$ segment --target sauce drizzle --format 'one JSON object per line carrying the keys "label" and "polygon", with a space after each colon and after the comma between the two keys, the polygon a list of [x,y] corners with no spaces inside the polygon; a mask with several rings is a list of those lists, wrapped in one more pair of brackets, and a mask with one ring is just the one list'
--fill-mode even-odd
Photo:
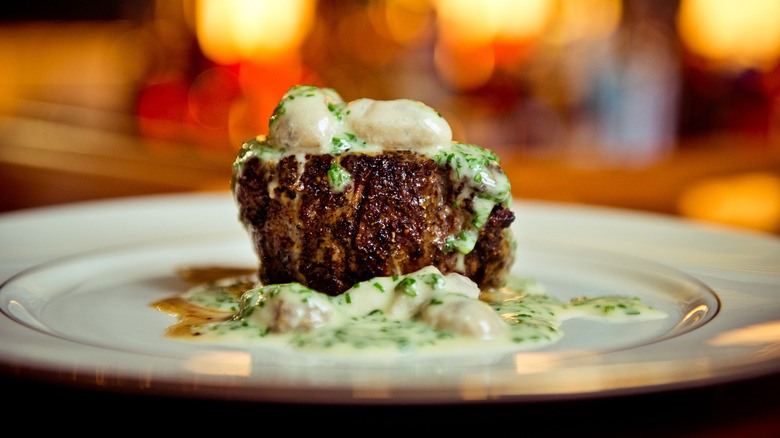
{"label": "sauce drizzle", "polygon": [[220,277],[220,272],[226,275],[245,272],[210,268],[208,273],[189,270],[189,279],[204,280],[178,296],[152,303],[152,307],[179,319],[165,332],[167,337],[187,341],[275,345],[289,349],[349,356],[406,355],[459,351],[477,346],[511,351],[531,349],[555,343],[563,336],[562,323],[571,318],[585,318],[618,323],[664,318],[666,314],[643,303],[637,297],[621,296],[582,297],[565,301],[546,295],[542,285],[532,280],[515,278],[505,288],[481,291],[467,278],[457,274],[442,275],[434,266],[407,275],[375,278],[358,284],[344,294],[334,297],[323,294],[296,283],[276,285],[258,285],[250,275]]}

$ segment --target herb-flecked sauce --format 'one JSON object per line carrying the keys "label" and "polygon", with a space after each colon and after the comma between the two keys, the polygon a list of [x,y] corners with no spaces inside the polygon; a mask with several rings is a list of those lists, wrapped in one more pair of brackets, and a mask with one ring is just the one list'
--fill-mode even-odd
{"label": "herb-flecked sauce", "polygon": [[574,318],[586,318],[619,323],[664,318],[666,314],[645,304],[636,297],[624,296],[586,297],[563,301],[545,294],[541,285],[533,281],[514,278],[505,288],[482,291],[469,279],[458,274],[441,274],[436,268],[428,267],[408,275],[376,278],[358,284],[344,294],[334,297],[323,294],[296,283],[260,286],[250,277],[243,276],[199,283],[180,296],[152,304],[158,310],[178,316],[180,322],[168,328],[167,337],[194,342],[260,344],[299,351],[350,356],[424,355],[478,348],[512,351],[533,349],[556,343],[563,335],[562,322]]}

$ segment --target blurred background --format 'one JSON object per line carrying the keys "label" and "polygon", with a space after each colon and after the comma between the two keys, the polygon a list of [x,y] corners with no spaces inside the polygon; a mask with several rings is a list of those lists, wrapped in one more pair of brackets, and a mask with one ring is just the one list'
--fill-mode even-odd
{"label": "blurred background", "polygon": [[366,96],[375,99],[414,98],[439,110],[452,125],[455,139],[493,149],[501,158],[516,197],[618,207],[701,219],[780,234],[780,0],[292,0],[104,0],[13,2],[0,9],[0,211],[111,197],[159,193],[228,190],[232,159],[242,142],[264,132],[273,108],[290,84],[309,83],[335,88],[346,101]]}

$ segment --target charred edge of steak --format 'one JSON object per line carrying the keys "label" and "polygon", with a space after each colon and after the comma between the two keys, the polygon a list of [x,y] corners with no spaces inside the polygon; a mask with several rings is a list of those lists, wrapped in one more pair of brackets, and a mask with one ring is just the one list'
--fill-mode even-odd
{"label": "charred edge of steak", "polygon": [[329,295],[338,295],[357,283],[378,276],[403,275],[433,264],[444,273],[457,272],[469,277],[482,287],[499,286],[504,280],[513,258],[511,239],[507,234],[515,215],[501,203],[495,206],[472,251],[466,255],[459,270],[459,254],[446,248],[446,239],[466,226],[471,219],[471,212],[453,205],[457,193],[448,176],[448,169],[440,168],[433,160],[408,152],[395,152],[379,155],[343,154],[339,164],[351,174],[351,184],[342,192],[333,191],[328,180],[328,170],[336,158],[329,155],[308,156],[302,175],[296,156],[288,156],[278,162],[264,162],[255,158],[248,161],[237,181],[235,190],[241,219],[250,231],[259,259],[259,278],[264,283],[298,282]]}
{"label": "charred edge of steak", "polygon": [[465,257],[465,274],[482,288],[497,287],[502,286],[513,262],[515,254],[514,239],[509,229],[515,218],[514,213],[502,204],[498,204],[493,209],[488,219],[486,226],[481,230],[474,249]]}

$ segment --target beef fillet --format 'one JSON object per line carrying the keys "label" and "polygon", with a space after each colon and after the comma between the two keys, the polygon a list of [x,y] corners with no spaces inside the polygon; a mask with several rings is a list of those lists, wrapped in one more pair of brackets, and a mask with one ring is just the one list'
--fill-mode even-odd
{"label": "beef fillet", "polygon": [[[259,277],[264,284],[296,282],[330,295],[341,294],[355,284],[379,276],[403,275],[431,265],[446,273],[456,272],[467,276],[483,288],[502,286],[513,260],[513,238],[509,229],[515,215],[502,203],[496,203],[479,229],[473,249],[462,251],[453,246],[453,237],[472,227],[475,213],[475,193],[464,196],[469,180],[453,180],[450,167],[422,154],[406,151],[392,151],[376,154],[361,153],[288,155],[273,161],[252,156],[243,161],[241,171],[236,174],[233,187],[241,219],[249,231],[259,259]],[[342,186],[333,182],[341,171],[349,181]]]}

